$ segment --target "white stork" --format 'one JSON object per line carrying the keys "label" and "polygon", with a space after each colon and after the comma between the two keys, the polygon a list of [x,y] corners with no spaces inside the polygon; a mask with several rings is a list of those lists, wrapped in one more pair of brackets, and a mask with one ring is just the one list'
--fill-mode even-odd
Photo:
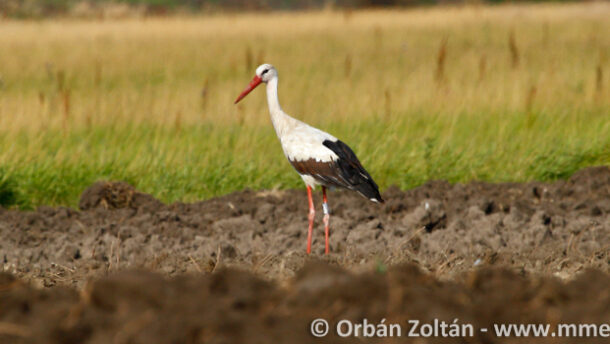
{"label": "white stork", "polygon": [[329,254],[329,208],[327,202],[326,187],[340,187],[356,191],[373,202],[383,203],[377,185],[367,171],[363,167],[354,153],[346,144],[329,134],[287,115],[280,107],[278,96],[278,72],[271,64],[262,64],[256,70],[256,75],[242,93],[235,99],[235,105],[261,83],[266,83],[268,106],[272,122],[286,157],[304,181],[307,187],[309,206],[309,225],[307,241],[307,253],[310,254],[315,211],[312,196],[312,189],[317,185],[322,186],[325,233],[325,253]]}

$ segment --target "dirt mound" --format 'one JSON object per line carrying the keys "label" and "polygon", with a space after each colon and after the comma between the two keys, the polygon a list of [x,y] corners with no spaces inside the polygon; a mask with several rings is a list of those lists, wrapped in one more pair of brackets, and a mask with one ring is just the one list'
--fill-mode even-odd
{"label": "dirt mound", "polygon": [[[449,323],[459,318],[459,324],[470,324],[477,330],[468,338],[427,338],[426,342],[439,343],[485,343],[514,342],[514,338],[498,338],[491,333],[494,323],[519,323],[550,324],[552,332],[562,323],[600,323],[610,318],[610,295],[607,291],[610,275],[588,270],[567,285],[554,278],[537,277],[529,278],[506,269],[488,268],[473,271],[460,277],[457,282],[442,282],[411,264],[395,266],[386,272],[351,273],[335,266],[314,262],[306,265],[283,289],[248,272],[229,269],[210,274],[186,275],[166,280],[159,274],[137,271],[121,272],[88,284],[81,293],[64,287],[36,289],[9,276],[0,275],[0,325],[0,341],[4,343],[265,343],[273,342],[288,343],[336,342],[340,339],[333,328],[325,338],[315,338],[308,332],[312,319],[323,318],[333,326],[343,319],[359,324],[364,318],[373,323],[400,324],[405,337],[413,319],[429,324],[435,319]],[[580,338],[578,342],[601,343],[607,338]],[[571,338],[560,338],[555,342],[566,343]],[[395,338],[400,343],[414,338]],[[480,328],[489,328],[490,332],[480,332]],[[537,339],[542,343],[549,339]]]}
{"label": "dirt mound", "polygon": [[[331,255],[323,259],[353,270],[369,270],[381,265],[411,262],[443,279],[482,266],[503,266],[523,271],[552,274],[566,279],[587,267],[608,271],[610,264],[610,168],[598,167],[581,171],[568,180],[551,183],[514,183],[494,184],[478,182],[452,185],[442,181],[433,181],[406,192],[391,187],[384,193],[385,205],[376,205],[354,193],[341,191],[329,193],[331,210]],[[0,210],[0,255],[4,269],[39,285],[72,284],[81,285],[90,277],[125,268],[143,268],[171,275],[189,272],[211,271],[221,266],[244,267],[272,278],[290,277],[304,264],[307,226],[307,201],[305,191],[262,192],[244,191],[197,203],[165,205],[148,195],[140,193],[127,184],[102,182],[94,185],[83,193],[80,212],[69,208],[41,207],[35,211]],[[315,256],[323,255],[323,230],[320,211],[317,217],[313,246]],[[316,194],[316,206],[320,207],[320,196]]]}
{"label": "dirt mound", "polygon": [[[405,192],[392,187],[384,193],[385,205],[376,205],[351,192],[331,192],[331,256],[323,256],[323,228],[318,214],[312,258],[304,254],[307,226],[307,200],[305,190],[274,192],[243,191],[199,203],[166,205],[124,183],[98,182],[83,193],[80,209],[41,207],[35,211],[0,210],[0,258],[4,264],[0,278],[0,343],[110,343],[203,343],[313,342],[307,326],[314,318],[324,318],[333,324],[342,319],[398,322],[406,331],[410,319],[454,321],[487,328],[496,323],[537,323],[555,325],[562,323],[600,323],[610,318],[610,201],[610,168],[600,167],[582,170],[567,181],[493,184],[478,182],[452,185],[438,180]],[[486,343],[503,341],[489,333],[476,332],[469,342]],[[426,342],[447,342],[447,338],[427,338]],[[336,335],[318,341],[337,342]],[[560,344],[571,338],[554,338]]]}
{"label": "dirt mound", "polygon": [[88,210],[100,207],[104,209],[139,208],[149,207],[152,210],[161,206],[163,204],[150,195],[139,192],[132,186],[124,182],[112,182],[102,181],[94,184],[85,190],[81,196],[79,207],[82,210]]}

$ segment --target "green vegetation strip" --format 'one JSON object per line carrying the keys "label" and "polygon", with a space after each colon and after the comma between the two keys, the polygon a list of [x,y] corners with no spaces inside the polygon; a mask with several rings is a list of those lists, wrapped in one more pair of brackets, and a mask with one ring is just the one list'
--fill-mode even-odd
{"label": "green vegetation strip", "polygon": [[[199,200],[243,189],[299,188],[302,182],[286,161],[271,126],[223,126],[204,124],[180,129],[148,126],[115,128],[105,127],[69,132],[53,131],[45,132],[34,139],[25,133],[9,139],[3,134],[0,149],[5,153],[0,168],[0,205],[28,208],[38,205],[76,205],[80,194],[87,186],[98,180],[123,180],[167,202]],[[471,180],[502,181],[553,180],[567,177],[582,167],[610,163],[610,125],[604,113],[579,113],[546,112],[537,114],[512,113],[498,114],[465,114],[454,117],[420,113],[404,114],[401,119],[389,122],[379,118],[348,123],[330,123],[327,129],[351,144],[382,188],[393,185],[409,189],[432,179],[443,179],[453,182],[466,182]]]}

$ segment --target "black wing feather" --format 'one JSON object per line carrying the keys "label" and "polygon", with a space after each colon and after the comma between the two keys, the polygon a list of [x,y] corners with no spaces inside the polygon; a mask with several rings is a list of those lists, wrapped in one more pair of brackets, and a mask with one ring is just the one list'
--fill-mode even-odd
{"label": "black wing feather", "polygon": [[364,168],[351,148],[340,140],[335,141],[325,140],[322,144],[331,150],[339,157],[336,163],[340,172],[337,178],[341,185],[342,186],[357,191],[367,198],[380,202],[384,202],[379,193],[378,187],[368,172]]}

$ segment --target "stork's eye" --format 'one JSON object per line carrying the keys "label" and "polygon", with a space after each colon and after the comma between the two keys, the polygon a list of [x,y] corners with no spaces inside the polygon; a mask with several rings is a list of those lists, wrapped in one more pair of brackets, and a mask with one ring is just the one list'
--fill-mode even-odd
{"label": "stork's eye", "polygon": [[261,73],[261,76],[268,72],[270,70],[266,69]]}

